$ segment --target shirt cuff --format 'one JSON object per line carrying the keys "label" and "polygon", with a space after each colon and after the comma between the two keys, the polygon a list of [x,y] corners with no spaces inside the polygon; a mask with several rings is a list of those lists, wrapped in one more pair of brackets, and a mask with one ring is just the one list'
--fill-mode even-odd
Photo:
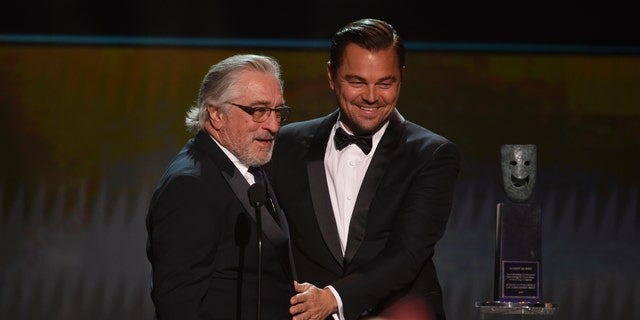
{"label": "shirt cuff", "polygon": [[337,302],[338,308],[338,313],[336,313],[332,314],[333,319],[336,320],[345,320],[344,316],[343,307],[342,301],[338,292],[330,285],[325,288],[331,289],[330,290],[333,294]]}

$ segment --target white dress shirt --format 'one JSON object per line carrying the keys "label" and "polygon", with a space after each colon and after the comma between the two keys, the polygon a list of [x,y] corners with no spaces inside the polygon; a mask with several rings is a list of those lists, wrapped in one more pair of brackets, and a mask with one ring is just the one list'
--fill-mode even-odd
{"label": "white dress shirt", "polygon": [[[372,148],[367,156],[357,145],[353,144],[349,145],[341,150],[337,150],[335,146],[334,139],[335,131],[338,127],[342,127],[347,133],[352,134],[349,130],[344,127],[339,120],[334,126],[331,131],[325,152],[324,164],[330,197],[340,240],[341,248],[344,256],[347,243],[350,222],[357,197],[364,177],[378,144],[388,125],[388,121],[372,136]],[[338,314],[333,314],[333,318],[337,320],[344,320],[342,300],[337,292],[332,286],[328,286],[334,295],[338,303]]]}

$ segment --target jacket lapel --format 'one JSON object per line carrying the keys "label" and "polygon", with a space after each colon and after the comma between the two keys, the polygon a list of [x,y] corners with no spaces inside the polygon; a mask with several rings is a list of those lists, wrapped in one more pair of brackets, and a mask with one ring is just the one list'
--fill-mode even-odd
{"label": "jacket lapel", "polygon": [[[248,214],[255,223],[257,222],[255,209],[249,200],[248,193],[249,185],[247,181],[219,147],[206,132],[200,132],[196,137],[196,143],[200,148],[221,170],[223,176]],[[269,213],[264,204],[260,207],[262,227],[262,232],[265,238],[278,248],[286,245],[285,250],[289,253],[285,255],[279,255],[283,265],[295,275],[295,271],[292,267],[291,251],[289,247],[288,225],[286,223],[286,219],[276,200],[273,202],[281,222],[280,226]],[[267,184],[267,189],[270,195],[271,199],[275,199],[271,186]]]}
{"label": "jacket lapel", "polygon": [[[274,208],[279,222],[275,222],[269,213],[264,216],[268,216],[268,220],[273,222],[274,231],[269,233],[273,233],[272,237],[278,237],[279,242],[281,237],[283,241],[286,240],[287,251],[288,253],[286,258],[282,255],[279,256],[282,264],[289,271],[292,276],[292,280],[297,279],[297,275],[291,249],[291,241],[289,241],[289,229],[287,220],[283,210],[281,208],[275,196],[275,194],[269,182],[267,182],[267,191],[271,200],[273,201]],[[267,210],[265,207],[261,210]]]}
{"label": "jacket lapel", "polygon": [[338,119],[339,111],[334,112],[325,118],[312,140],[307,160],[307,172],[309,179],[313,209],[324,240],[336,261],[343,267],[353,258],[364,239],[367,215],[379,184],[389,163],[398,153],[403,134],[404,119],[396,109],[390,117],[390,122],[378,146],[367,171],[357,198],[350,224],[349,236],[344,257],[341,250],[339,236],[329,194],[324,165],[324,156],[331,129]]}
{"label": "jacket lapel", "polygon": [[311,143],[307,161],[307,172],[309,179],[313,209],[324,240],[333,256],[338,263],[343,267],[343,256],[340,244],[339,236],[329,194],[324,165],[324,156],[331,129],[337,120],[339,112],[335,111],[327,117],[320,125]]}
{"label": "jacket lapel", "polygon": [[[248,195],[249,184],[236,168],[230,176],[227,172],[223,172],[223,175],[249,215],[254,222],[257,222],[256,214],[256,210],[250,202]],[[288,239],[287,232],[281,228],[271,215],[268,212],[268,210],[263,203],[260,207],[262,231],[265,237],[275,244],[277,244]],[[271,190],[270,192],[271,196],[273,193]],[[285,220],[287,218],[281,218]]]}
{"label": "jacket lapel", "polygon": [[348,239],[343,263],[348,264],[354,256],[362,243],[365,233],[367,216],[370,211],[370,206],[373,200],[381,180],[391,160],[399,152],[399,148],[403,133],[404,119],[395,109],[390,118],[389,124],[377,147],[364,178],[357,197],[353,213],[350,221]]}

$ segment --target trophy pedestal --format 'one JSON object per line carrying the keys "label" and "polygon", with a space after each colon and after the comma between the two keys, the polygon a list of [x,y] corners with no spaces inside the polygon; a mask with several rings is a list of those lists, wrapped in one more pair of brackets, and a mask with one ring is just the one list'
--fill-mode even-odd
{"label": "trophy pedestal", "polygon": [[479,310],[481,320],[548,320],[553,319],[555,312],[558,308],[557,304],[552,303],[530,302],[511,302],[487,301],[485,302],[476,302],[476,306]]}
{"label": "trophy pedestal", "polygon": [[542,302],[542,267],[541,230],[541,211],[538,204],[511,204],[499,203],[497,210],[497,226],[494,295],[494,300],[504,302]]}

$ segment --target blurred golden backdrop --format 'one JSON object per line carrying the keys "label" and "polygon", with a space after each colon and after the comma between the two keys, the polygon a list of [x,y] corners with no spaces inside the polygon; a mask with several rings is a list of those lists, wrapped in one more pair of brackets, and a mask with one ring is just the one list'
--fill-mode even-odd
{"label": "blurred golden backdrop", "polygon": [[[149,266],[144,253],[145,238],[144,219],[150,196],[167,163],[190,136],[183,126],[184,114],[195,99],[201,79],[210,65],[229,55],[250,52],[272,55],[282,63],[286,103],[294,108],[289,121],[305,120],[332,111],[336,105],[326,80],[327,50],[313,49],[215,48],[157,46],[20,44],[0,45],[0,146],[0,318],[95,319],[150,319]],[[451,319],[471,319],[474,301],[491,298],[495,204],[500,201],[499,149],[502,144],[534,144],[538,145],[539,188],[543,204],[546,298],[560,304],[560,312],[577,319],[634,318],[640,313],[634,300],[640,287],[638,247],[640,158],[640,56],[616,54],[560,54],[484,52],[451,52],[410,50],[398,109],[406,118],[450,138],[460,146],[464,159],[448,232],[438,246],[437,263],[442,277],[447,311]]]}

